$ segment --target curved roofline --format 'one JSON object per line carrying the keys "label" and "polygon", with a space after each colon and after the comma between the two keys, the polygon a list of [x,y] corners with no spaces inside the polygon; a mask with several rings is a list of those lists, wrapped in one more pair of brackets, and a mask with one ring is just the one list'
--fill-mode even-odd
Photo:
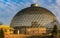
{"label": "curved roofline", "polygon": [[43,7],[28,7],[26,8],[25,8],[16,13],[12,19],[10,25],[11,27],[11,24],[15,16],[21,12],[25,11],[26,9],[33,8],[41,8],[49,12],[56,17],[51,11]]}
{"label": "curved roofline", "polygon": [[27,9],[32,8],[41,8],[48,11],[49,12],[55,16],[51,11],[46,8],[42,7],[28,7],[26,8],[25,8],[16,13],[14,17],[18,14],[20,13],[18,12],[22,12]]}

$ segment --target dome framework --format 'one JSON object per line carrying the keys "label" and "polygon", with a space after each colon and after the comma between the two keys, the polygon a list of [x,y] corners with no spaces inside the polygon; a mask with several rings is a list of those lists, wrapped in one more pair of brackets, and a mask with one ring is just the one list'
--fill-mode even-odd
{"label": "dome framework", "polygon": [[[41,7],[38,6],[38,7],[32,5],[32,6],[24,9],[18,12],[14,17],[11,22],[11,27],[14,27],[19,26],[17,27],[22,26],[31,26],[33,22],[34,23],[35,22],[39,24],[39,26],[49,26],[47,25],[52,26],[53,26],[57,20],[55,15],[50,11],[45,8]],[[54,21],[55,21],[55,22],[54,23]]]}

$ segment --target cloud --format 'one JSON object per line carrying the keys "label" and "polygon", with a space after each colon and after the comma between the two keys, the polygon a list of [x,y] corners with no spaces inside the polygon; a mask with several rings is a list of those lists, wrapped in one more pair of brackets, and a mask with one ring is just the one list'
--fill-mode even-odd
{"label": "cloud", "polygon": [[37,3],[38,0],[33,0],[33,3]]}
{"label": "cloud", "polygon": [[56,2],[60,7],[60,0],[56,0]]}
{"label": "cloud", "polygon": [[[11,20],[15,14],[20,10],[26,7],[29,6],[30,2],[23,0],[23,2],[21,1],[19,2],[19,0],[13,0],[11,1],[11,0],[8,1],[0,0],[0,21],[2,21],[4,24],[10,24]],[[15,2],[14,1],[15,1]],[[19,2],[19,3],[18,2]],[[7,20],[7,21],[6,21]]]}

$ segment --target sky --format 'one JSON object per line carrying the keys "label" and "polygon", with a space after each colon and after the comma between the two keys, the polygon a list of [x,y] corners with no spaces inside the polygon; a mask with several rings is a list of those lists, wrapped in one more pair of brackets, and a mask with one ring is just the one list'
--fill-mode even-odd
{"label": "sky", "polygon": [[6,25],[10,25],[11,21],[16,13],[25,8],[30,7],[31,4],[38,3],[40,7],[43,7],[51,11],[57,18],[57,19],[59,22],[60,24],[60,0],[0,0],[0,22],[1,22]]}

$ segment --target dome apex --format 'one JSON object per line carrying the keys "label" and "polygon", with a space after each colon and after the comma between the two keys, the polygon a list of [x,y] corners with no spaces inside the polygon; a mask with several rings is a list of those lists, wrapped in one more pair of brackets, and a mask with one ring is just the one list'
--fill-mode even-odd
{"label": "dome apex", "polygon": [[31,4],[31,7],[39,7],[39,4],[35,3],[37,4]]}

